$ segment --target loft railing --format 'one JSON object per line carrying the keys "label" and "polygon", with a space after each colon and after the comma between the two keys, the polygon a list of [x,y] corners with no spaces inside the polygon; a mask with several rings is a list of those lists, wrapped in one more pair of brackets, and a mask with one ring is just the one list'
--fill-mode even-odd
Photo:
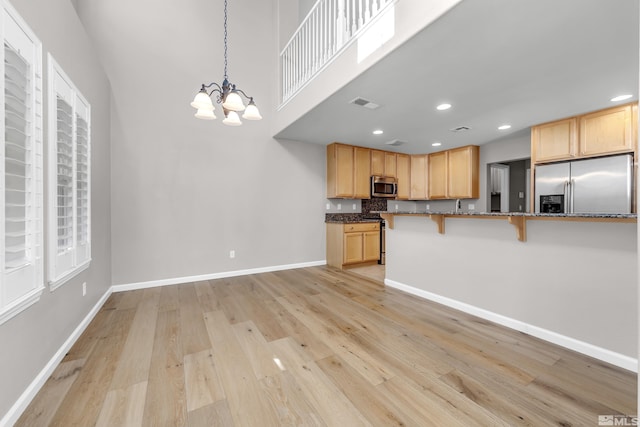
{"label": "loft railing", "polygon": [[281,105],[283,105],[308,83],[314,76],[355,39],[362,30],[385,10],[387,6],[397,0],[318,0],[280,54],[281,90]]}

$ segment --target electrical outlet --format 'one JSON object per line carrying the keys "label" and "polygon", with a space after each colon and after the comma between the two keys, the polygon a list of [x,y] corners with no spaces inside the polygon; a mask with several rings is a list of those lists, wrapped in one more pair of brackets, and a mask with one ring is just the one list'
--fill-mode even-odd
{"label": "electrical outlet", "polygon": [[229,256],[231,259],[235,258],[235,250],[230,250],[229,255]]}
{"label": "electrical outlet", "polygon": [[331,206],[330,202],[329,204],[328,202],[326,205],[326,210],[330,210]]}
{"label": "electrical outlet", "polygon": [[469,204],[468,207],[469,210],[475,210],[475,204]]}
{"label": "electrical outlet", "polygon": [[399,206],[398,204],[395,204],[395,210],[398,210]]}
{"label": "electrical outlet", "polygon": [[337,206],[337,210],[341,210],[342,209],[341,204],[342,203],[338,203]]}
{"label": "electrical outlet", "polygon": [[429,211],[430,209],[430,204],[426,204],[426,210]]}
{"label": "electrical outlet", "polygon": [[356,211],[355,210],[357,209],[357,205],[354,203],[352,206],[352,210]]}
{"label": "electrical outlet", "polygon": [[519,192],[518,195],[519,198],[523,199],[525,196],[524,197],[524,192]]}
{"label": "electrical outlet", "polygon": [[86,286],[86,282],[83,282],[82,285],[82,295],[85,296],[86,296],[86,291],[87,293]]}

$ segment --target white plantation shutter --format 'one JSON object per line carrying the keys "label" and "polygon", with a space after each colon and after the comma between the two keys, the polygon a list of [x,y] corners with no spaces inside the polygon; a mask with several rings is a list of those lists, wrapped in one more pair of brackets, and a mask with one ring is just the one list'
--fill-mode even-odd
{"label": "white plantation shutter", "polygon": [[57,117],[56,121],[57,153],[56,159],[57,163],[57,180],[56,184],[57,198],[57,252],[60,253],[73,249],[73,114],[71,105],[59,96],[57,98]]}
{"label": "white plantation shutter", "polygon": [[48,54],[49,72],[49,99],[54,101],[49,104],[50,160],[50,182],[56,185],[50,184],[50,211],[49,216],[50,244],[49,280],[52,290],[59,286],[87,267],[90,260],[90,107],[69,78],[51,56]]}
{"label": "white plantation shutter", "polygon": [[2,153],[2,202],[4,206],[4,220],[1,224],[2,230],[2,246],[0,268],[0,324],[38,300],[43,290],[42,224],[43,220],[42,131],[42,101],[41,44],[8,2],[2,2],[2,24],[0,28],[3,38],[2,62],[3,76],[2,91],[4,149]]}
{"label": "white plantation shutter", "polygon": [[76,102],[76,211],[76,263],[80,265],[88,261],[90,257],[90,143],[90,130],[89,126],[90,108],[82,98],[77,97]]}

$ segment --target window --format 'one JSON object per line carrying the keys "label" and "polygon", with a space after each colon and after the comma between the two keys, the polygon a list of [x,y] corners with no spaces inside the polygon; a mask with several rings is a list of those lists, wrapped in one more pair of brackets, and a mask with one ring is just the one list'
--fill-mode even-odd
{"label": "window", "polygon": [[90,106],[68,77],[52,57],[48,54],[49,102],[49,253],[49,281],[52,291],[87,267],[90,261]]}
{"label": "window", "polygon": [[43,181],[42,158],[42,84],[41,43],[7,1],[2,1],[2,25],[0,29],[3,40],[1,68],[3,73],[2,108],[4,119],[1,125],[4,138],[4,148],[0,155],[2,172],[0,197],[5,220],[0,222],[2,239],[0,245],[0,324],[39,300],[43,290]]}

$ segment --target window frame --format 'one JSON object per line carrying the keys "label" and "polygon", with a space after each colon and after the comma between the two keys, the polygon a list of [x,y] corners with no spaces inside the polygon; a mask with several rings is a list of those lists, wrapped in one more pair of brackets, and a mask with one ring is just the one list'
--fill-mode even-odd
{"label": "window frame", "polygon": [[[7,0],[1,0],[0,35],[3,41],[0,65],[3,74],[0,85],[0,100],[2,105],[3,119],[0,123],[0,129],[6,150],[6,138],[7,114],[5,88],[7,79],[6,75],[4,43],[9,46],[29,65],[27,78],[30,95],[25,104],[25,109],[32,112],[25,114],[25,134],[33,137],[29,140],[25,140],[27,153],[24,164],[24,180],[32,180],[28,193],[29,202],[25,201],[25,264],[8,270],[6,263],[7,237],[15,237],[6,235],[7,215],[6,188],[7,167],[5,149],[0,154],[0,184],[1,188],[0,203],[4,217],[0,225],[0,313],[0,324],[4,323],[32,305],[38,302],[44,290],[44,268],[43,225],[44,221],[43,194],[44,183],[43,162],[43,115],[42,100],[43,90],[42,67],[42,44],[19,14]],[[18,292],[24,287],[24,292]]]}
{"label": "window frame", "polygon": [[[89,267],[91,260],[91,106],[59,64],[55,60],[49,52],[47,56],[48,70],[48,173],[48,208],[47,212],[48,228],[48,282],[52,292]],[[72,197],[72,228],[71,247],[59,252],[58,227],[58,144],[57,132],[58,128],[57,119],[58,95],[63,95],[71,108],[72,114],[72,185],[71,189]],[[87,126],[86,133],[86,149],[87,153],[86,170],[86,239],[85,244],[80,245],[78,230],[78,180],[78,115],[81,111]]]}

